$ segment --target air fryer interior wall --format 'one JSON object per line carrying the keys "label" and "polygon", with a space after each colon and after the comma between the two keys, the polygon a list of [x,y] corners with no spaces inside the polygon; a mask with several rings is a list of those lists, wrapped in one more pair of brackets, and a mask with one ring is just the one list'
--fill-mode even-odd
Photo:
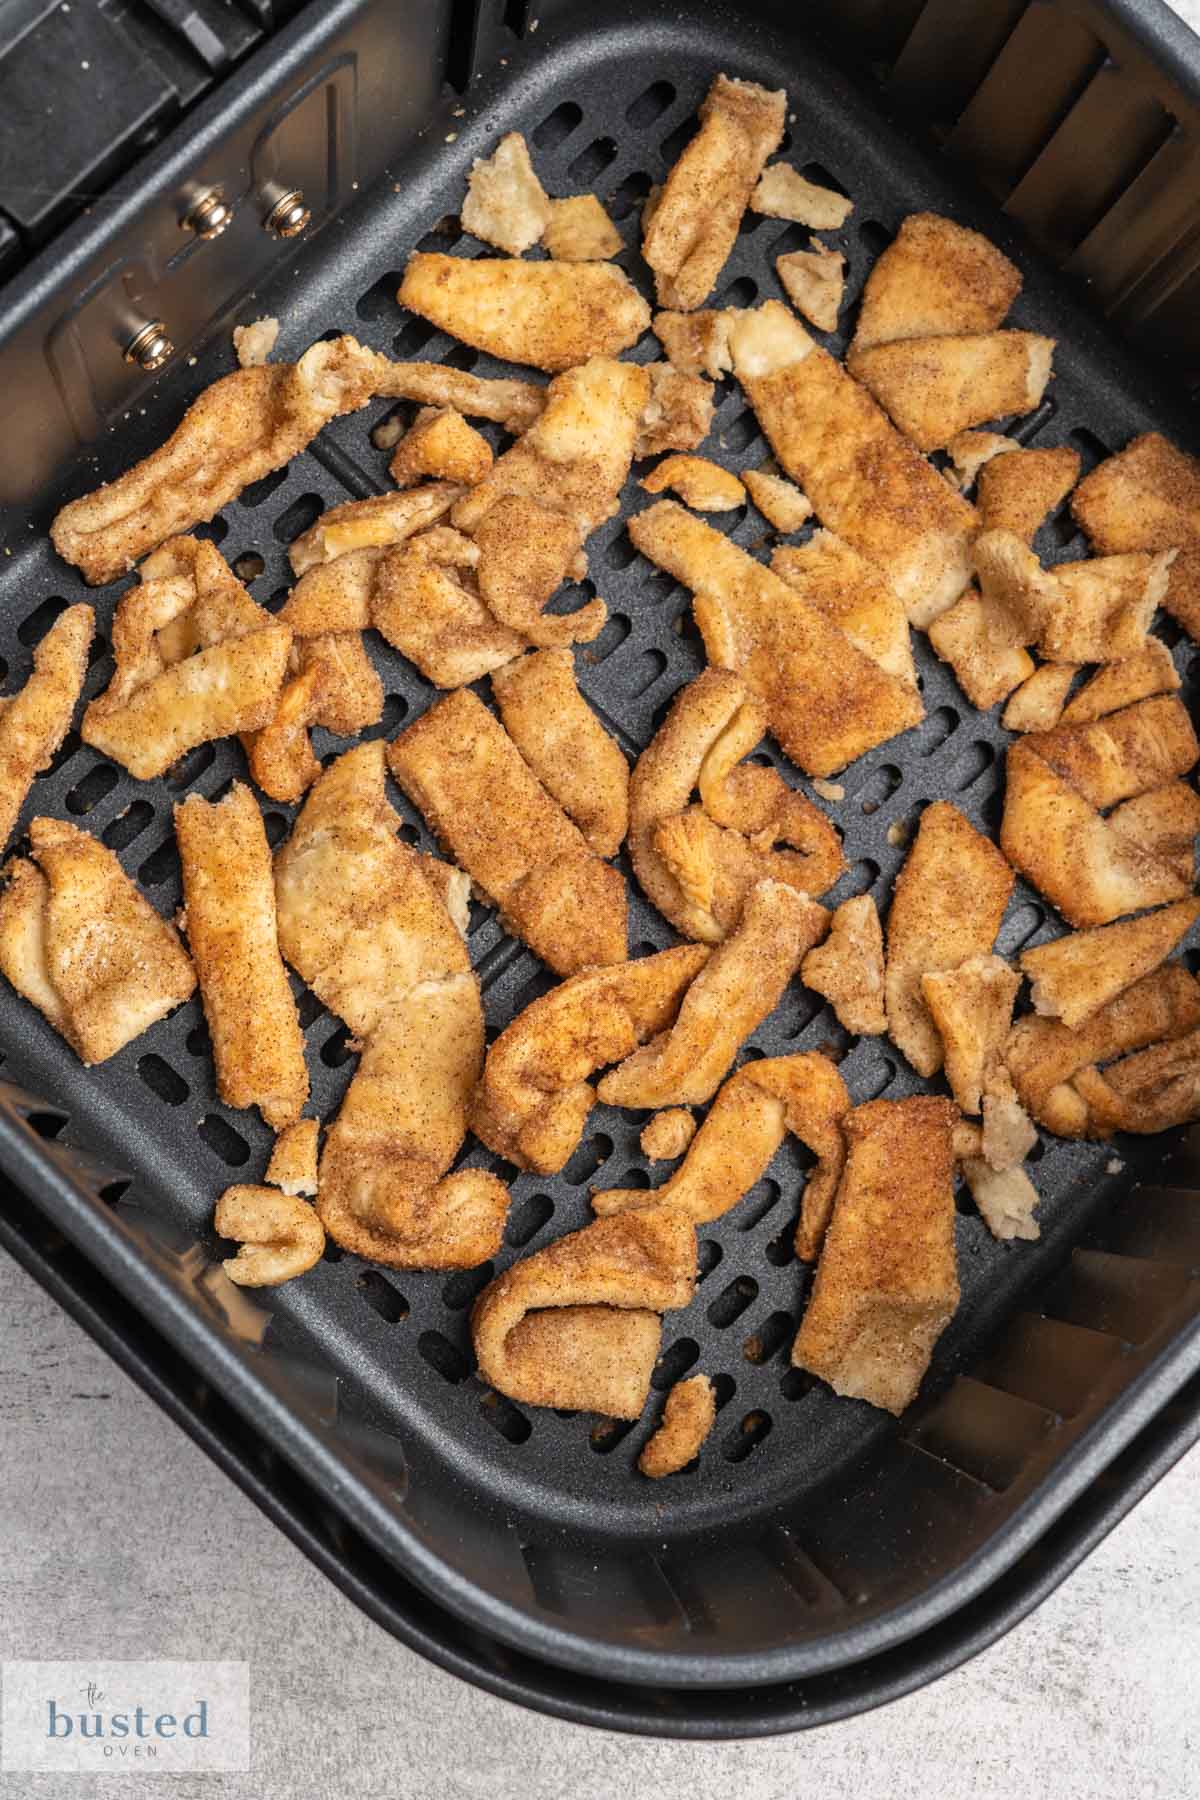
{"label": "air fryer interior wall", "polygon": [[[13,1101],[0,1121],[0,1162],[248,1410],[267,1442],[321,1477],[334,1503],[407,1575],[477,1627],[538,1656],[612,1679],[724,1688],[841,1666],[929,1625],[993,1580],[1200,1362],[1195,1152],[1181,1135],[1112,1147],[1044,1140],[1035,1154],[1042,1237],[1036,1245],[997,1245],[967,1200],[957,1225],[963,1305],[938,1349],[924,1400],[898,1425],[813,1383],[786,1362],[809,1278],[789,1249],[805,1157],[793,1141],[738,1209],[702,1232],[703,1279],[690,1309],[667,1317],[656,1393],[693,1367],[714,1376],[722,1404],[698,1471],[650,1485],[631,1466],[647,1431],[519,1408],[486,1390],[473,1373],[466,1325],[471,1300],[491,1273],[399,1275],[337,1256],[259,1302],[233,1291],[211,1264],[209,1224],[216,1193],[265,1165],[270,1133],[217,1101],[201,1008],[193,1002],[90,1073],[11,992],[0,1000],[5,1075],[45,1102]],[[524,130],[548,191],[604,196],[629,246],[619,260],[641,284],[637,207],[691,133],[696,105],[717,68],[789,89],[789,161],[851,194],[848,322],[869,266],[907,212],[928,206],[986,230],[1027,272],[1013,322],[1060,339],[1050,399],[1015,431],[1021,442],[1075,444],[1087,468],[1138,431],[1159,427],[1193,450],[1200,437],[1178,389],[1120,348],[994,207],[901,140],[807,40],[756,24],[754,14],[599,5],[504,52],[457,116],[449,96],[410,156],[297,254],[236,316],[279,315],[281,358],[345,329],[379,349],[490,373],[518,373],[451,342],[395,306],[399,270],[414,247],[480,251],[455,225],[469,163],[507,129]],[[851,871],[831,897],[888,892],[904,854],[888,833],[932,798],[948,798],[993,832],[1000,818],[1006,733],[971,707],[920,639],[926,722],[854,764],[836,806]],[[673,693],[703,665],[687,593],[634,554],[621,515],[592,539],[590,583],[609,603],[609,625],[578,662],[583,686],[631,756],[652,735]],[[72,818],[104,839],[165,913],[180,901],[170,807],[189,790],[214,796],[243,766],[230,743],[194,750],[163,783],[139,785],[71,736],[26,808]],[[291,467],[257,484],[208,529],[231,562],[253,551],[264,563],[250,591],[275,606],[287,590],[286,547],[325,506],[387,488],[386,459],[369,438],[379,407],[338,421]],[[640,1116],[599,1109],[561,1177],[517,1177],[501,1266],[589,1219],[587,1189],[661,1180],[639,1154]],[[40,510],[0,571],[0,652],[17,680],[52,617],[86,591],[50,551]],[[195,363],[164,376],[140,409],[65,475],[53,505],[111,476],[164,438],[194,394],[233,364],[224,329]],[[474,904],[469,937],[493,1033],[552,982],[533,956]],[[715,299],[742,305],[776,292],[773,258],[808,232],[750,214]],[[766,1055],[848,1044],[831,1013],[797,983],[752,1046]],[[346,1031],[299,988],[318,1112],[331,1116],[352,1072]],[[920,1087],[888,1041],[860,1040],[841,1066],[856,1101]],[[417,672],[376,640],[388,737],[434,698]],[[755,467],[766,451],[740,389],[724,382],[714,432],[726,462]],[[998,943],[1007,954],[1056,934],[1043,901],[1019,883]],[[668,926],[631,887],[631,948],[636,955],[671,942]],[[1053,561],[1084,553],[1065,509],[1045,527],[1037,548]],[[108,682],[112,588],[96,595],[102,640],[85,693]],[[1196,650],[1165,626],[1194,705]],[[430,843],[419,817],[394,793],[410,842]],[[753,513],[730,527],[746,548],[763,536]],[[18,1118],[33,1113],[54,1141],[35,1147]],[[289,808],[267,808],[273,841],[287,833]],[[475,1145],[467,1163],[498,1167]],[[72,1145],[107,1165],[97,1176]],[[318,755],[345,747],[318,734]]]}

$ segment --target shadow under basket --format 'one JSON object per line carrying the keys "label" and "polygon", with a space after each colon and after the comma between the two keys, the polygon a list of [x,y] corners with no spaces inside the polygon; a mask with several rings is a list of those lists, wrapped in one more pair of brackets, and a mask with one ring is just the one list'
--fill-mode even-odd
{"label": "shadow under basket", "polygon": [[[43,1021],[7,991],[0,995],[0,1165],[8,1181],[0,1240],[354,1600],[405,1642],[491,1691],[562,1716],[660,1736],[749,1736],[825,1722],[892,1698],[953,1666],[1030,1610],[1200,1432],[1200,1137],[1185,1132],[1100,1146],[1043,1138],[1034,1152],[1041,1239],[997,1244],[967,1202],[956,1222],[962,1301],[918,1402],[899,1422],[833,1395],[787,1361],[811,1276],[790,1249],[807,1159],[791,1142],[739,1207],[701,1232],[701,1280],[690,1308],[667,1315],[650,1414],[680,1375],[704,1370],[717,1385],[718,1424],[694,1467],[661,1484],[638,1477],[635,1458],[651,1428],[522,1408],[489,1390],[475,1372],[467,1325],[472,1299],[494,1272],[589,1219],[588,1189],[659,1182],[637,1145],[642,1118],[597,1107],[580,1149],[557,1178],[516,1177],[504,1246],[495,1263],[467,1274],[396,1273],[333,1251],[299,1283],[245,1294],[224,1277],[210,1219],[219,1190],[264,1168],[270,1132],[218,1101],[200,1003],[192,1001],[97,1070],[84,1071]],[[480,253],[456,222],[469,164],[505,130],[523,130],[549,193],[598,192],[627,242],[618,262],[641,287],[639,205],[684,144],[717,69],[789,90],[788,161],[851,195],[856,209],[833,242],[849,263],[844,327],[824,341],[841,353],[866,273],[907,212],[929,207],[979,227],[1016,258],[1027,280],[1011,322],[1058,338],[1055,381],[1041,409],[1014,427],[1021,443],[1073,443],[1086,467],[1147,428],[1200,448],[1185,386],[1199,354],[1166,273],[1170,185],[1158,160],[1195,136],[1177,41],[1154,8],[987,5],[945,50],[936,147],[888,121],[906,99],[922,102],[920,50],[947,6],[860,6],[874,61],[893,70],[891,98],[846,73],[780,9],[606,4],[586,8],[486,8],[451,20],[451,74],[468,54],[461,96],[448,87],[382,179],[282,260],[239,317],[278,314],[283,356],[345,329],[380,350],[491,374],[515,372],[442,336],[395,305],[398,272],[415,247]],[[867,891],[885,902],[921,805],[947,798],[995,832],[1008,738],[994,715],[977,715],[921,638],[924,724],[855,762],[834,811],[851,869],[831,898]],[[624,525],[642,498],[632,482],[624,509],[590,541],[590,581],[609,606],[609,625],[579,659],[581,686],[631,756],[704,660],[686,592],[636,556]],[[43,538],[52,510],[161,442],[193,395],[232,365],[224,328],[61,473],[0,572],[0,654],[19,680],[41,633],[84,589]],[[217,795],[244,767],[235,744],[204,745],[158,783],[140,785],[71,736],[25,808],[75,819],[107,843],[164,913],[181,898],[170,808],[187,792]],[[266,604],[287,588],[287,546],[325,506],[387,489],[381,403],[337,421],[285,470],[247,491],[206,529]],[[921,1087],[887,1040],[849,1042],[816,996],[795,985],[744,1054],[832,1049],[856,1101]],[[550,983],[536,958],[475,904],[468,936],[493,1034]],[[1043,123],[997,138],[1008,117],[979,99],[1033,13],[1067,33],[1041,69]],[[1109,294],[1074,280],[1138,184],[1166,234]],[[713,302],[742,305],[778,293],[773,259],[809,234],[749,213]],[[332,1115],[353,1069],[346,1031],[297,983],[317,1112]],[[1132,117],[1087,205],[1055,143],[1094,116],[1097,153],[1108,143],[1102,97]],[[767,452],[737,385],[723,382],[713,432],[723,462],[753,468]],[[412,667],[374,638],[389,736],[435,697]],[[1007,955],[1056,934],[1046,903],[1019,882],[998,942]],[[631,954],[671,943],[667,925],[631,886]],[[1199,657],[1170,624],[1162,628],[1194,711]],[[1061,513],[1036,542],[1048,561],[1083,554]],[[763,524],[748,510],[728,524],[735,542],[758,548]],[[1159,319],[1151,350],[1124,343],[1100,306],[1131,332]],[[431,844],[420,818],[397,797],[408,841]],[[294,808],[267,806],[272,842],[287,832]],[[114,593],[93,598],[105,653]],[[465,1164],[509,1171],[471,1142]],[[89,672],[89,697],[108,680],[106,652]],[[800,777],[770,742],[763,752],[795,782]],[[322,758],[345,746],[316,733]]]}

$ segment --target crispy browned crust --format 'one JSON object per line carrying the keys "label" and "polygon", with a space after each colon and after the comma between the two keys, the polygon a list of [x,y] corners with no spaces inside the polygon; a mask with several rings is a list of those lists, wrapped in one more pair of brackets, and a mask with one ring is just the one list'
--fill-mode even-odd
{"label": "crispy browned crust", "polygon": [[1193,638],[1200,638],[1200,460],[1183,452],[1157,432],[1136,437],[1123,451],[1107,459],[1079,484],[1072,498],[1072,511],[1097,551],[1109,552],[1180,550],[1172,568],[1165,606]]}
{"label": "crispy browned crust", "polygon": [[15,859],[7,866],[8,885],[0,895],[0,971],[23,997],[39,1008],[87,1065],[104,1061],[191,996],[197,982],[194,970],[174,928],[158,915],[124,872],[116,856],[98,841],[64,821],[35,817],[29,827],[33,860]]}
{"label": "crispy browned crust", "polygon": [[1100,1136],[1118,1130],[1140,1135],[1154,1134],[1195,1121],[1200,1115],[1200,1030],[1183,1037],[1148,1049],[1109,1066],[1102,1072],[1093,1065],[1077,1073],[1072,1085],[1088,1106],[1088,1136]]}
{"label": "crispy browned crust", "polygon": [[543,247],[555,261],[576,262],[607,260],[618,255],[623,247],[622,239],[597,195],[589,193],[551,201],[549,220],[542,237]]}
{"label": "crispy browned crust", "polygon": [[1014,447],[988,460],[978,473],[976,500],[984,530],[1006,529],[1030,544],[1036,532],[1051,511],[1064,499],[1079,478],[1080,454],[1066,446],[1029,449]]}
{"label": "crispy browned crust", "polygon": [[[1169,794],[1169,817],[1145,816],[1124,817],[1130,808],[1141,808],[1142,801],[1129,801],[1107,819],[1037,753],[1029,736],[1010,746],[1007,756],[1005,804],[999,842],[1008,861],[1048,898],[1072,927],[1104,925],[1128,913],[1183,897],[1192,887],[1191,860],[1185,872],[1179,860],[1179,807],[1172,788],[1155,791]],[[1185,816],[1184,823],[1194,833],[1198,822]]]}
{"label": "crispy browned crust", "polygon": [[941,448],[962,431],[1003,415],[1028,413],[1039,404],[1050,375],[1055,340],[1021,331],[997,331],[989,333],[905,339],[851,350],[846,366],[872,393],[899,428],[924,452]]}
{"label": "crispy browned crust", "polygon": [[1060,722],[1067,725],[1086,724],[1148,697],[1177,691],[1182,683],[1170,652],[1158,638],[1149,638],[1136,654],[1098,669],[1063,709]]}
{"label": "crispy browned crust", "polygon": [[389,473],[399,489],[407,488],[426,477],[472,485],[485,477],[493,463],[493,453],[489,442],[453,408],[422,408],[410,429],[399,442],[389,464]]}
{"label": "crispy browned crust", "polygon": [[684,372],[667,362],[653,362],[644,366],[650,383],[649,396],[643,409],[633,455],[640,459],[665,451],[688,451],[696,449],[709,434],[715,410],[714,388],[711,382],[694,373]]}
{"label": "crispy browned crust", "polygon": [[900,339],[925,338],[956,333],[987,333],[998,327],[1022,288],[1021,272],[987,238],[935,213],[914,213],[905,218],[894,241],[875,263],[865,287],[853,347],[856,351]]}
{"label": "crispy browned crust", "polygon": [[227,1188],[219,1198],[212,1223],[217,1235],[240,1243],[238,1253],[221,1264],[227,1276],[239,1286],[257,1287],[277,1285],[305,1273],[319,1261],[325,1248],[325,1233],[313,1208],[302,1199],[265,1185],[237,1185]]}
{"label": "crispy browned crust", "polygon": [[1123,556],[1099,557],[1054,567],[1052,578],[1058,591],[1057,603],[1047,609],[1037,641],[1043,654],[1055,660],[1071,662],[1113,662],[1142,653],[1147,642],[1146,634],[1157,606],[1164,600],[1175,551],[1156,554],[1134,552]]}
{"label": "crispy browned crust", "polygon": [[614,857],[625,838],[628,825],[629,768],[623,753],[599,721],[578,687],[572,653],[566,649],[545,649],[513,661],[493,674],[493,688],[505,728],[537,778],[581,831],[590,848],[601,858]]}
{"label": "crispy browned crust", "polygon": [[856,647],[886,673],[916,691],[916,678],[908,621],[904,609],[881,570],[831,531],[817,529],[803,546],[780,546],[772,555],[770,569],[828,616]]}
{"label": "crispy browned crust", "polygon": [[622,271],[607,261],[573,264],[451,256],[439,253],[415,253],[409,260],[397,297],[399,303],[465,343],[503,359],[559,373],[594,356],[614,356],[633,345],[650,324],[650,309]]}
{"label": "crispy browned crust", "polygon": [[435,686],[450,689],[475,680],[521,655],[528,639],[499,620],[480,597],[472,570],[480,560],[477,547],[462,534],[436,529],[382,555],[376,569],[370,601],[371,621],[387,641],[412,661]]}
{"label": "crispy browned crust", "polygon": [[779,144],[785,129],[786,93],[717,75],[700,109],[701,127],[670,170],[654,210],[643,222],[643,256],[655,274],[659,305],[689,311],[701,306],[714,285],[736,241],[739,224],[764,164]]}
{"label": "crispy browned crust", "polygon": [[[766,714],[739,676],[728,670],[709,668],[678,694],[660,730],[638,760],[630,784],[630,852],[636,876],[646,895],[685,936],[709,943],[719,943],[737,924],[747,892],[761,879],[776,879],[812,896],[825,892],[845,869],[838,833],[825,815],[796,790],[789,789],[777,771],[744,763],[766,729]],[[690,805],[690,796],[699,789],[700,805]]]}
{"label": "crispy browned crust", "polygon": [[423,406],[450,407],[469,417],[491,419],[516,434],[525,430],[541,412],[545,390],[535,383],[512,379],[482,378],[438,362],[387,362],[376,377],[375,394],[417,403]]}
{"label": "crispy browned crust", "polygon": [[202,742],[268,726],[277,711],[291,646],[292,632],[255,603],[212,544],[186,536],[172,540],[144,561],[140,582],[125,593],[118,604],[111,631],[115,668],[109,687],[86,707],[80,729],[83,740],[114,758],[139,779],[148,780],[164,773],[179,756]]}
{"label": "crispy browned crust", "polygon": [[[464,494],[463,485],[452,482],[432,482],[413,490],[372,496],[327,509],[288,549],[293,572],[300,578],[316,567],[367,551],[391,548],[434,526]],[[301,584],[287,600],[288,622],[299,635],[361,627],[367,622],[364,614],[356,617],[348,607],[341,609],[333,599],[325,601],[322,589],[310,589]]]}
{"label": "crispy browned crust", "polygon": [[852,1104],[838,1068],[820,1053],[800,1053],[792,1056],[751,1061],[724,1083],[679,1167],[659,1189],[609,1190],[592,1195],[593,1208],[599,1216],[662,1203],[682,1211],[697,1224],[712,1221],[731,1209],[761,1178],[789,1130],[818,1157],[806,1183],[796,1241],[797,1254],[810,1261],[819,1251],[842,1172],[845,1151],[841,1125]]}
{"label": "crispy browned crust", "polygon": [[1071,685],[1079,672],[1078,666],[1070,663],[1047,663],[1038,667],[1012,694],[1002,716],[1002,723],[1007,730],[1019,733],[1051,731],[1060,721]]}
{"label": "crispy browned crust", "polygon": [[318,1190],[318,1147],[319,1125],[317,1119],[301,1118],[288,1125],[277,1135],[264,1178],[266,1183],[292,1195],[314,1197]]}
{"label": "crispy browned crust", "polygon": [[849,1151],[810,1299],[793,1347],[792,1362],[831,1384],[835,1391],[899,1414],[912,1401],[928,1368],[934,1344],[953,1315],[959,1300],[954,1241],[953,1130],[957,1111],[947,1099],[919,1096],[899,1101],[876,1100],[851,1112],[843,1123]]}
{"label": "crispy browned crust", "polygon": [[652,1479],[659,1479],[683,1469],[697,1457],[715,1422],[716,1403],[713,1385],[705,1374],[697,1374],[675,1384],[668,1393],[660,1421],[640,1452],[637,1465],[641,1473]]}
{"label": "crispy browned crust", "polygon": [[843,903],[833,914],[829,934],[823,943],[807,953],[801,971],[804,984],[829,1000],[841,1025],[848,1031],[860,1035],[878,1035],[888,1030],[884,1003],[885,981],[883,934],[875,902],[870,895],[858,895]]}
{"label": "crispy browned crust", "polygon": [[1200,833],[1200,797],[1186,781],[1175,781],[1125,802],[1110,814],[1106,822],[1113,835],[1121,845],[1147,855],[1157,864],[1167,864],[1181,885],[1173,894],[1162,894],[1159,898],[1176,898],[1192,889],[1195,878],[1197,837]]}
{"label": "crispy browned crust", "polygon": [[[757,470],[742,470],[742,480],[754,504],[770,525],[780,532],[789,533],[796,531],[811,517],[812,507],[808,497],[788,479],[765,467]],[[873,571],[881,587],[885,588],[893,602],[898,605],[879,572]],[[787,579],[786,573],[776,566],[775,572]]]}
{"label": "crispy browned crust", "polygon": [[981,1215],[995,1238],[1002,1241],[1016,1240],[1035,1241],[1040,1237],[1040,1229],[1033,1214],[1040,1198],[1026,1170],[1014,1165],[996,1171],[984,1159],[968,1158],[962,1162],[962,1172]]}
{"label": "crispy browned crust", "polygon": [[671,490],[695,511],[729,512],[746,502],[746,490],[738,476],[705,458],[683,452],[667,456],[643,478],[640,485],[647,493],[658,494]]}
{"label": "crispy browned crust", "polygon": [[805,953],[823,935],[829,919],[825,909],[784,883],[765,879],[747,894],[736,930],[713,953],[688,990],[674,1024],[660,1038],[635,1051],[600,1081],[596,1092],[606,1104],[647,1109],[672,1104],[701,1104],[714,1094],[741,1044],[774,1009]]}
{"label": "crispy browned crust", "polygon": [[181,860],[187,935],[199,979],[221,1098],[233,1108],[257,1106],[266,1122],[277,1131],[297,1120],[308,1098],[309,1086],[299,1019],[279,950],[271,853],[259,808],[249,788],[237,782],[217,804],[193,794],[175,809],[175,832]]}
{"label": "crispy browned crust", "polygon": [[955,1102],[964,1114],[979,1115],[1011,1026],[1014,1002],[1022,978],[1001,958],[990,954],[973,956],[952,969],[928,973],[921,979],[921,992],[943,1045],[945,1073]]}
{"label": "crispy browned crust", "polygon": [[460,689],[440,701],[389,745],[388,762],[394,777],[452,855],[500,909],[505,923],[557,972],[566,975],[592,965],[622,962],[627,954],[627,904],[623,878],[591,852],[582,835],[538,781],[503,728],[470,690]]}
{"label": "crispy browned crust", "polygon": [[1097,1010],[1074,1031],[1059,1020],[1030,1014],[1016,1021],[1005,1048],[1005,1061],[1023,1105],[1041,1123],[1061,1137],[1106,1136],[1108,1127],[1092,1133],[1087,1100],[1070,1084],[1079,1071],[1094,1063],[1103,1063],[1156,1042],[1181,1038],[1200,1027],[1200,984],[1178,963],[1167,962],[1150,972]]}
{"label": "crispy browned crust", "polygon": [[352,631],[330,633],[296,640],[293,650],[301,674],[318,663],[322,669],[314,721],[337,736],[355,736],[382,718],[384,699],[382,682],[367,653],[361,633]]}
{"label": "crispy browned crust", "polygon": [[929,641],[939,657],[953,668],[957,681],[970,702],[984,712],[1029,682],[1036,668],[1026,649],[1005,641],[1004,628],[998,629],[998,609],[995,603],[973,589],[930,622],[928,629]]}
{"label": "crispy browned crust", "polygon": [[662,310],[654,315],[652,327],[675,370],[686,375],[708,377],[715,380],[733,368],[728,336],[730,315],[727,309],[689,312]]}
{"label": "crispy browned crust", "polygon": [[1090,805],[1102,810],[1187,774],[1200,755],[1200,748],[1186,708],[1176,696],[1170,695],[1144,700],[1093,723],[1057,727],[1052,732],[1030,735],[1024,742]]}
{"label": "crispy browned crust", "polygon": [[[731,334],[735,369],[782,469],[803,488],[823,522],[884,571],[913,624],[924,625],[958,597],[969,580],[969,545],[978,525],[977,514],[893,426],[871,395],[826,352],[818,348],[777,302],[738,315]],[[773,339],[788,321],[787,340],[762,350],[759,341],[768,331]]]}
{"label": "crispy browned crust", "polygon": [[260,731],[243,734],[242,741],[251,774],[257,786],[271,798],[282,803],[296,802],[318,776],[320,767],[311,748],[307,729],[321,718],[323,710],[321,692],[325,677],[325,666],[319,659],[285,682],[274,719]]}
{"label": "crispy browned crust", "polygon": [[505,630],[519,634],[523,642],[552,647],[592,641],[602,629],[608,613],[604,601],[594,597],[567,614],[549,614],[545,609],[576,563],[583,539],[576,521],[528,495],[502,494],[474,527],[474,542],[479,554],[477,578],[480,595],[491,616]]}
{"label": "crispy browned crust", "polygon": [[[616,1218],[598,1220],[514,1264],[482,1291],[472,1311],[471,1330],[481,1376],[494,1387],[518,1402],[594,1411],[618,1418],[637,1418],[645,1402],[660,1335],[658,1313],[688,1305],[695,1287],[696,1235],[689,1219],[667,1206]],[[547,1331],[541,1329],[541,1314],[563,1308],[570,1318]]]}
{"label": "crispy browned crust", "polygon": [[929,1078],[943,1065],[943,1045],[921,990],[924,975],[955,969],[971,957],[990,953],[1012,890],[1014,875],[998,849],[979,833],[955,806],[937,801],[923,812],[919,831],[895,884],[887,930],[886,1010],[891,1038],[920,1074]]}
{"label": "crispy browned crust", "polygon": [[618,1061],[673,1023],[687,987],[707,962],[709,951],[703,946],[683,946],[612,967],[587,970],[567,980],[525,1008],[490,1046],[472,1112],[471,1127],[486,1146],[521,1167],[549,1174],[561,1170],[578,1143],[595,1097],[587,1079],[598,1070]]}
{"label": "crispy browned crust", "polygon": [[1022,953],[1019,967],[1030,980],[1033,1005],[1037,1014],[1060,1018],[1069,1029],[1078,1030],[1090,1016],[1165,960],[1200,915],[1200,899],[1186,899],[1133,919],[1066,935]]}
{"label": "crispy browned crust", "polygon": [[696,616],[711,664],[736,671],[766,705],[768,725],[790,757],[810,775],[832,775],[866,750],[920,721],[923,710],[917,690],[879,667],[822,610],[732,542],[672,501],[660,501],[630,520],[629,533],[639,550],[694,591]]}
{"label": "crispy browned crust", "polygon": [[644,1127],[639,1138],[639,1145],[644,1155],[653,1161],[671,1161],[683,1156],[696,1134],[697,1122],[692,1112],[685,1108],[671,1108],[654,1114]]}
{"label": "crispy browned crust", "polygon": [[209,519],[246,486],[290,461],[333,416],[362,407],[377,390],[389,362],[347,336],[315,344],[294,364],[275,364],[236,371],[213,384],[191,405],[177,429],[161,447],[111,483],[61,508],[50,531],[58,553],[79,567],[89,584],[107,583],[130,568],[152,547]]}
{"label": "crispy browned crust", "polygon": [[36,774],[47,766],[65,738],[85,679],[94,622],[93,609],[80,603],[61,613],[33,651],[33,670],[17,694],[0,699],[0,851],[7,844]]}
{"label": "crispy browned crust", "polygon": [[503,136],[490,157],[473,161],[467,192],[460,214],[463,230],[513,256],[519,256],[537,244],[551,219],[551,204],[532,166],[526,141],[520,132],[510,132]]}
{"label": "crispy browned crust", "polygon": [[813,239],[810,247],[776,257],[775,266],[779,280],[794,308],[820,330],[828,333],[836,331],[845,288],[845,257]]}

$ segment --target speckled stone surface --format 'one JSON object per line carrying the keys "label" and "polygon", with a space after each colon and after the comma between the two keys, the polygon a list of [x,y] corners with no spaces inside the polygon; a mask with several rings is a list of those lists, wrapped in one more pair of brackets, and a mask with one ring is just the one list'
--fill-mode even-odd
{"label": "speckled stone surface", "polygon": [[[253,1773],[170,1779],[171,1800],[413,1800],[609,1800],[616,1794],[672,1800],[789,1800],[803,1792],[828,1800],[1022,1800],[1034,1789],[1043,1800],[1184,1800],[1200,1791],[1200,1449],[1185,1459],[1036,1614],[989,1651],[936,1685],[869,1716],[811,1733],[740,1746],[692,1746],[627,1739],[535,1717],[465,1686],[398,1645],[347,1602],[15,1265],[0,1254],[0,1658],[248,1659],[252,1669]],[[141,1800],[149,1790],[143,1777],[0,1776],[1,1800]],[[1176,10],[1200,31],[1200,0],[1182,0]]]}

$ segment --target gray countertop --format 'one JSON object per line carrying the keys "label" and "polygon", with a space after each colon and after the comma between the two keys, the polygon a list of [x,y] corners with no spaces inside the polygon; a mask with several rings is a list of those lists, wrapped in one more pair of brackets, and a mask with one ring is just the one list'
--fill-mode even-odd
{"label": "gray countertop", "polygon": [[[253,1775],[172,1778],[168,1791],[177,1800],[462,1800],[486,1794],[494,1800],[600,1800],[653,1793],[661,1800],[790,1800],[803,1790],[826,1800],[928,1800],[928,1795],[1017,1800],[1034,1784],[1045,1800],[1182,1800],[1200,1790],[1200,1455],[1194,1450],[1030,1619],[963,1669],[878,1713],[815,1732],[741,1746],[697,1746],[627,1739],[532,1716],[468,1687],[405,1650],[347,1602],[12,1262],[0,1255],[0,1657],[49,1660],[99,1654],[126,1659],[245,1660],[251,1664]],[[142,1777],[0,1776],[2,1800],[145,1800]],[[1200,30],[1200,0],[1181,0],[1176,10]]]}

